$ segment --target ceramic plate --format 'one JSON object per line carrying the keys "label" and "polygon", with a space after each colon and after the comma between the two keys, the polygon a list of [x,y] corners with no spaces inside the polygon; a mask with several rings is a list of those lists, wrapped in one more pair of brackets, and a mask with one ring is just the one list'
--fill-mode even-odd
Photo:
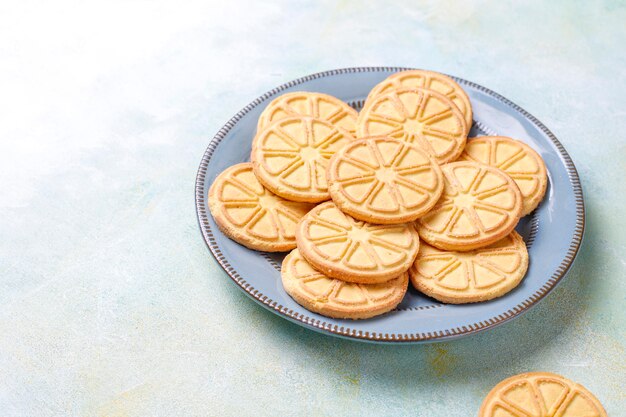
{"label": "ceramic plate", "polygon": [[540,153],[548,168],[549,184],[545,199],[535,211],[521,220],[516,230],[523,236],[529,250],[530,264],[526,277],[516,289],[496,300],[471,305],[446,305],[424,296],[410,288],[401,304],[390,313],[371,319],[357,321],[326,318],[304,309],[286,294],[281,284],[280,267],[284,255],[255,252],[232,241],[220,232],[210,215],[207,198],[209,186],[220,172],[231,165],[249,160],[250,149],[258,118],[264,108],[274,97],[290,91],[307,91],[327,93],[346,101],[358,110],[372,87],[391,74],[407,68],[377,67],[365,67],[334,70],[307,76],[277,87],[250,103],[225,124],[209,144],[199,168],[196,183],[196,199],[197,213],[202,234],[210,250],[231,279],[249,296],[271,311],[302,326],[328,334],[359,340],[393,343],[420,342],[446,340],[472,334],[501,324],[518,316],[536,304],[552,290],[564,276],[572,263],[580,245],[584,228],[584,206],[581,187],[575,167],[566,151],[553,134],[537,119],[507,99],[480,85],[454,77],[470,96],[475,121],[469,136],[500,135],[521,139]]}

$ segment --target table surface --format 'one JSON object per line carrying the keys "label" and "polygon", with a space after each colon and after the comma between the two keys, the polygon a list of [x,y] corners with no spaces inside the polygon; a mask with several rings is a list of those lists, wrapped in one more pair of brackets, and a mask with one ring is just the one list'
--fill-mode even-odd
{"label": "table surface", "polygon": [[[409,2],[393,1],[371,5],[356,1],[274,2],[64,2],[4,2],[0,7],[0,357],[0,406],[3,416],[44,416],[369,415],[472,416],[493,384],[515,373],[538,370],[560,373],[589,387],[614,417],[625,409],[625,303],[626,105],[626,6],[621,2]],[[566,280],[531,312],[496,329],[448,343],[393,347],[347,341],[305,330],[259,307],[234,285],[211,256],[199,233],[194,206],[194,182],[198,163],[211,137],[234,113],[260,94],[293,78],[328,69],[367,65],[415,66],[454,74],[485,86],[509,98],[543,121],[564,144],[578,167],[585,193],[588,224],[582,249]]]}

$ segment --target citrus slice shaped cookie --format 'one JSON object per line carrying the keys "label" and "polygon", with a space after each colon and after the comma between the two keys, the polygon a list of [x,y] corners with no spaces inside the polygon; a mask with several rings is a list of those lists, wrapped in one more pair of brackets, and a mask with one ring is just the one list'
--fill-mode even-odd
{"label": "citrus slice shaped cookie", "polygon": [[419,248],[419,238],[412,224],[408,223],[393,225],[376,225],[356,220],[344,213],[332,202],[327,202],[317,206],[302,219],[296,231],[298,249],[304,258],[316,269],[329,277],[351,282],[368,284],[385,282],[406,272],[413,262]]}
{"label": "citrus slice shaped cookie", "polygon": [[376,137],[353,142],[343,148],[332,157],[328,169],[329,191],[332,199],[340,209],[357,219],[373,223],[388,224],[401,223],[414,220],[426,213],[436,204],[443,190],[443,177],[437,162],[419,147],[399,140],[385,137]]}
{"label": "citrus slice shaped cookie", "polygon": [[357,137],[378,136],[387,136],[413,143],[423,148],[437,160],[440,164],[453,161],[461,154],[465,145],[468,131],[464,116],[455,104],[447,97],[435,91],[421,88],[395,90],[373,97],[362,110],[357,121]]}
{"label": "citrus slice shaped cookie", "polygon": [[502,170],[512,177],[520,189],[523,199],[523,206],[522,215],[528,214],[536,208],[543,198],[547,187],[547,172],[545,164],[539,154],[523,142],[511,138],[499,136],[487,136],[473,138],[468,140],[464,151],[459,160],[469,160],[493,166]]}
{"label": "citrus slice shaped cookie", "polygon": [[217,176],[209,191],[209,208],[218,227],[230,238],[251,249],[271,252],[291,250],[296,247],[295,233],[297,224],[304,215],[311,209],[314,205],[288,201],[275,195],[263,187],[256,178],[250,163],[242,163],[230,167]]}
{"label": "citrus slice shaped cookie", "polygon": [[445,180],[444,190],[441,198],[430,212],[417,220],[417,226],[420,236],[428,243],[440,249],[465,251],[486,246],[503,238],[513,230],[521,216],[522,202],[521,193],[512,178],[497,168],[473,162],[465,161],[447,164],[441,167]]}
{"label": "citrus slice shaped cookie", "polygon": [[489,393],[483,402],[479,411],[479,417],[607,417],[607,413],[596,397],[583,386],[556,374],[544,372],[531,372],[513,376],[497,384]]}
{"label": "citrus slice shaped cookie", "polygon": [[296,248],[284,259],[281,270],[282,282],[285,290],[294,300],[307,309],[314,312],[325,316],[337,318],[362,319],[373,317],[390,311],[400,303],[406,292],[408,285],[408,274],[404,273],[397,277],[379,284],[363,284],[351,283],[328,277],[314,269],[302,256]]}
{"label": "citrus slice shaped cookie", "polygon": [[463,114],[467,126],[472,127],[472,110],[469,98],[461,86],[448,76],[433,71],[417,70],[409,70],[396,73],[390,76],[374,87],[368,95],[366,102],[379,95],[395,90],[406,88],[414,88],[418,87],[433,90],[446,96],[456,105]]}
{"label": "citrus slice shaped cookie", "polygon": [[330,199],[326,176],[326,170],[330,159],[334,153],[354,139],[347,131],[336,127],[328,122],[310,117],[292,117],[286,119],[282,119],[272,124],[256,135],[252,144],[251,161],[253,165],[255,174],[261,183],[272,192],[288,200],[307,202],[318,202]]}
{"label": "citrus slice shaped cookie", "polygon": [[456,304],[477,302],[489,300],[506,294],[520,283],[528,268],[528,254],[524,241],[518,233],[514,231],[506,237],[495,243],[484,248],[466,252],[460,252],[440,250],[422,242],[418,255],[409,272],[412,285],[419,291],[442,302]]}
{"label": "citrus slice shaped cookie", "polygon": [[274,121],[295,116],[310,116],[327,121],[354,134],[358,112],[351,107],[346,103],[332,96],[320,93],[306,92],[292,92],[280,96],[274,99],[264,110],[259,118],[257,126],[257,132],[259,132]]}

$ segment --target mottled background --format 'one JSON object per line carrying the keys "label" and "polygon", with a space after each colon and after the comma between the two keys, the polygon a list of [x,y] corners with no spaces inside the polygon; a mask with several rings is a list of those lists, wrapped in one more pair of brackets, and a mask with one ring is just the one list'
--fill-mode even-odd
{"label": "mottled background", "polygon": [[[110,1],[95,3],[65,0],[55,2],[7,1],[0,3],[0,404],[1,416],[94,416],[319,415],[472,416],[490,387],[511,374],[535,369],[558,372],[580,382],[596,393],[612,417],[625,411],[624,301],[626,273],[625,205],[626,201],[626,3],[598,1],[502,2],[471,1],[307,2]],[[513,100],[543,121],[560,139],[579,168],[587,205],[587,229],[582,250],[568,278],[529,314],[493,330],[449,343],[394,347],[346,341],[308,331],[261,308],[244,295],[219,268],[201,238],[194,209],[194,183],[197,166],[210,138],[238,110],[260,94],[291,79],[322,70],[363,65],[415,66],[451,73],[486,86]]]}

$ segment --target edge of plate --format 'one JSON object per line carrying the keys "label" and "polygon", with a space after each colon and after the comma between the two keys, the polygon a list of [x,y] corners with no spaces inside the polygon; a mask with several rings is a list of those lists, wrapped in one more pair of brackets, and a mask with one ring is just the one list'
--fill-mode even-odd
{"label": "edge of plate", "polygon": [[470,86],[485,93],[521,113],[547,135],[557,148],[564,163],[573,188],[576,204],[576,224],[572,239],[565,257],[546,283],[536,292],[518,305],[495,317],[466,326],[452,328],[437,332],[417,333],[384,333],[366,332],[345,326],[340,326],[306,316],[285,307],[261,293],[241,277],[225,258],[216,243],[207,215],[207,207],[203,192],[208,164],[216,148],[238,121],[251,110],[269,98],[286,89],[308,81],[329,76],[350,73],[387,71],[396,72],[415,68],[399,67],[351,67],[320,72],[296,79],[281,85],[265,93],[243,108],[224,125],[211,140],[202,158],[196,178],[195,190],[196,210],[199,225],[204,239],[212,254],[231,279],[256,301],[292,321],[298,321],[315,330],[329,332],[334,335],[346,338],[380,342],[430,342],[469,335],[498,326],[518,316],[532,307],[552,290],[566,274],[578,253],[583,237],[585,225],[585,212],[582,188],[576,167],[568,153],[552,132],[531,114],[506,98],[480,85],[457,77],[451,76],[457,83]]}

